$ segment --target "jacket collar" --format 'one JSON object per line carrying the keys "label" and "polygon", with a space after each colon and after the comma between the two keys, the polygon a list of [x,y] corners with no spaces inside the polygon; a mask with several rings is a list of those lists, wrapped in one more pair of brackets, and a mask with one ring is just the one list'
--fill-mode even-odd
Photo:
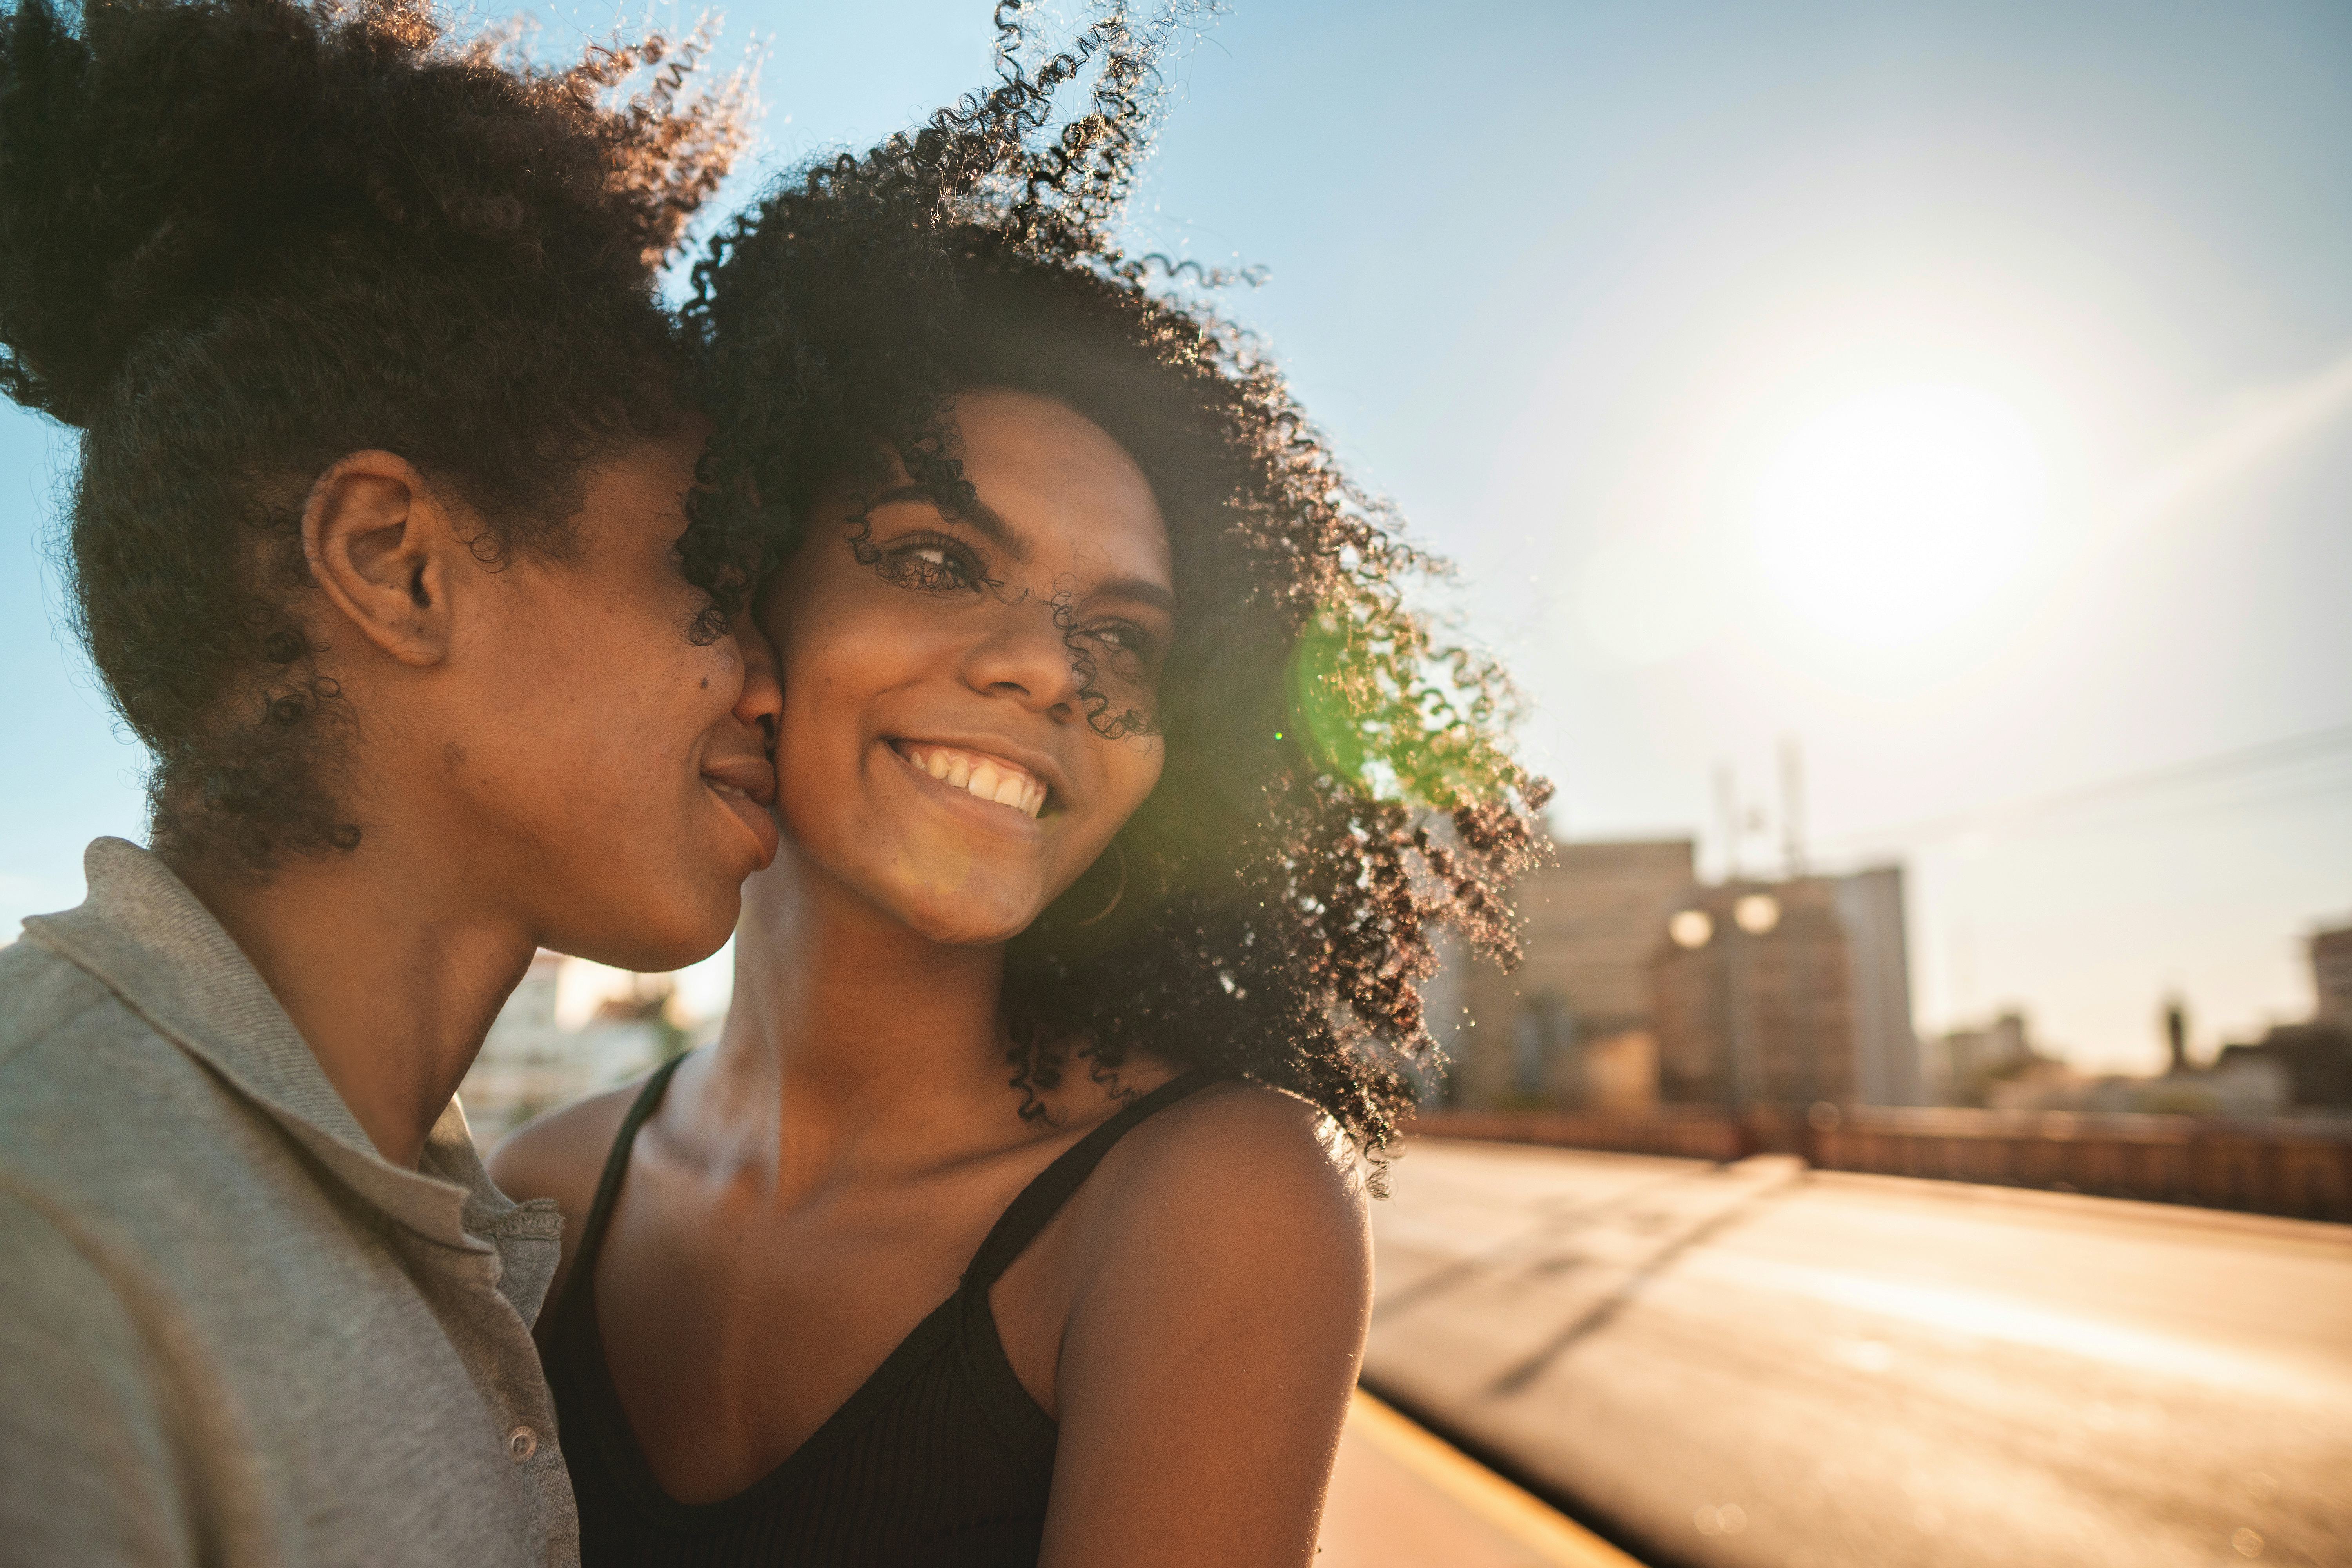
{"label": "jacket collar", "polygon": [[486,1237],[553,1238],[559,1223],[551,1204],[516,1205],[492,1185],[477,1154],[461,1110],[454,1100],[429,1133],[418,1171],[403,1170],[382,1158],[260,975],[215,919],[158,856],[119,838],[100,837],[85,852],[88,900],[74,910],[26,920],[25,935],[93,974],[159,1033],[209,1068],[229,1089],[274,1119],[359,1198],[427,1240],[467,1252],[497,1253]]}

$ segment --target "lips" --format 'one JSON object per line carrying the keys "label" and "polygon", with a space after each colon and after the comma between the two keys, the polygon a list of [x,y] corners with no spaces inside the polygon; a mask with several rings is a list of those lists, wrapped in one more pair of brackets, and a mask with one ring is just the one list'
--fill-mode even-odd
{"label": "lips", "polygon": [[960,789],[977,798],[1034,818],[1042,811],[1051,794],[1047,785],[1029,770],[999,755],[929,742],[902,741],[894,742],[894,750],[913,767],[951,788]]}
{"label": "lips", "polygon": [[774,767],[762,756],[709,760],[701,772],[705,785],[748,826],[761,847],[761,867],[772,861],[779,846],[780,830],[771,810],[777,795]]}

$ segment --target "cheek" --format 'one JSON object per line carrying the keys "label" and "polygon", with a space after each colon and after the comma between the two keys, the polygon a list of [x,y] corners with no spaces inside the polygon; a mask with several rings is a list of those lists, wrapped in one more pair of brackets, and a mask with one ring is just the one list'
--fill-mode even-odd
{"label": "cheek", "polygon": [[1106,834],[1116,833],[1152,793],[1163,772],[1165,758],[1164,742],[1157,735],[1133,736],[1110,743],[1103,765],[1105,815],[1110,818]]}
{"label": "cheek", "polygon": [[779,737],[780,763],[788,749],[824,749],[828,741],[838,745],[856,703],[856,692],[866,680],[866,663],[856,639],[834,627],[803,624],[790,641],[778,642],[778,675],[782,699]]}
{"label": "cheek", "polygon": [[[592,591],[551,595],[527,624],[511,626],[494,661],[499,700],[519,720],[530,713],[533,724],[559,729],[581,753],[576,768],[584,773],[586,758],[638,754],[648,763],[688,750],[731,710],[742,688],[742,657],[730,638],[698,645],[690,636],[689,614],[675,599],[635,579],[594,583]],[[606,769],[617,779],[646,773],[635,787],[651,786],[653,768],[619,764]]]}
{"label": "cheek", "polygon": [[829,683],[823,669],[803,669],[786,681],[775,749],[778,790],[777,813],[789,832],[804,842],[824,836],[824,826],[856,788],[858,745],[853,726],[827,698]]}
{"label": "cheek", "polygon": [[779,647],[782,706],[776,747],[782,814],[797,837],[808,837],[858,786],[875,700],[903,676],[909,659],[920,656],[916,638],[872,626],[867,617],[810,617],[776,622],[773,628],[786,637]]}
{"label": "cheek", "polygon": [[929,605],[904,594],[881,597],[870,580],[851,583],[845,592],[830,584],[774,595],[762,607],[761,625],[777,651],[779,678],[785,700],[784,732],[799,728],[810,741],[822,741],[824,731],[859,725],[870,702],[892,691],[934,679],[954,660],[954,626]]}

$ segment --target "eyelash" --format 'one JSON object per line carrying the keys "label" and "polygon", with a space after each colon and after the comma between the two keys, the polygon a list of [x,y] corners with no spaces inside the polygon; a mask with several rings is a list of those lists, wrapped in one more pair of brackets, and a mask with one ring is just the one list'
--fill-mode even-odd
{"label": "eyelash", "polygon": [[[898,540],[882,551],[876,565],[886,580],[914,591],[943,595],[963,593],[995,584],[987,574],[985,560],[967,543],[948,535],[916,532]],[[1109,619],[1084,628],[1081,634],[1106,645],[1114,655],[1132,658],[1149,668],[1159,650],[1159,638],[1148,628],[1125,619]],[[937,552],[939,560],[925,559],[926,552]]]}
{"label": "eyelash", "polygon": [[1149,665],[1158,650],[1158,638],[1148,629],[1130,621],[1113,620],[1097,624],[1087,629],[1087,635],[1108,643],[1116,652],[1131,657]]}
{"label": "eyelash", "polygon": [[[885,551],[879,564],[887,581],[917,591],[943,594],[968,592],[989,584],[983,559],[963,542],[943,535],[916,534],[900,540]],[[936,552],[941,559],[935,561],[924,559],[924,552]]]}

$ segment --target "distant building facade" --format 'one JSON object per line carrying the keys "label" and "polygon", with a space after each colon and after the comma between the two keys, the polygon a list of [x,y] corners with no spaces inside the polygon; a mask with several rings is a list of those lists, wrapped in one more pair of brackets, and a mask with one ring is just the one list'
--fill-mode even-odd
{"label": "distant building facade", "polygon": [[1804,877],[1772,882],[1741,881],[1689,888],[1650,939],[1662,1099],[1669,1101],[1725,1106],[1914,1105],[1925,1102],[1921,1052],[1912,1016],[1901,870],[1888,866],[1842,877]]}
{"label": "distant building facade", "polygon": [[2016,1079],[2028,1068],[2044,1059],[2032,1047],[2024,1014],[2014,1009],[2004,1011],[1981,1027],[1955,1029],[1943,1035],[1934,1054],[1934,1097],[1946,1105],[1985,1106],[1993,1084]]}
{"label": "distant building facade", "polygon": [[524,979],[494,1021],[479,1054],[461,1086],[458,1096],[478,1144],[485,1149],[525,1120],[569,1100],[623,1081],[658,1064],[677,1047],[679,1034],[663,1015],[669,993],[656,989],[637,997],[609,1000],[580,1028],[565,1028],[558,1020],[558,1003],[562,957],[544,950],[535,955]]}
{"label": "distant building facade", "polygon": [[2215,1070],[2266,1070],[2276,1075],[2282,1086],[2283,1108],[2298,1110],[2332,1110],[2352,1108],[2352,926],[2317,931],[2309,940],[2308,951],[2315,992],[2314,1016],[2306,1022],[2273,1026],[2258,1043],[2225,1045],[2217,1061]]}
{"label": "distant building facade", "polygon": [[2279,1079],[2279,1109],[2339,1109],[2352,1107],[2352,1037],[2344,1029],[2316,1023],[2273,1026],[2257,1043],[2224,1045],[2214,1068],[2215,1072],[2266,1068],[2274,1072]]}
{"label": "distant building facade", "polygon": [[2317,931],[2309,940],[2308,950],[2316,996],[2314,1022],[2352,1033],[2352,924],[2344,927]]}
{"label": "distant building facade", "polygon": [[1908,1107],[1926,1102],[1922,1057],[1915,1023],[1910,982],[1903,875],[1899,867],[1881,867],[1828,879],[1847,947],[1856,1104]]}
{"label": "distant building facade", "polygon": [[1637,841],[1568,841],[1556,844],[1557,862],[1525,877],[1514,894],[1523,922],[1524,962],[1507,976],[1486,963],[1452,960],[1431,992],[1433,1026],[1454,1060],[1443,1093],[1454,1105],[1482,1109],[1543,1106],[1638,1109],[1656,1102],[1658,1047],[1650,965],[1660,932],[1695,880],[1695,844],[1689,838]]}

